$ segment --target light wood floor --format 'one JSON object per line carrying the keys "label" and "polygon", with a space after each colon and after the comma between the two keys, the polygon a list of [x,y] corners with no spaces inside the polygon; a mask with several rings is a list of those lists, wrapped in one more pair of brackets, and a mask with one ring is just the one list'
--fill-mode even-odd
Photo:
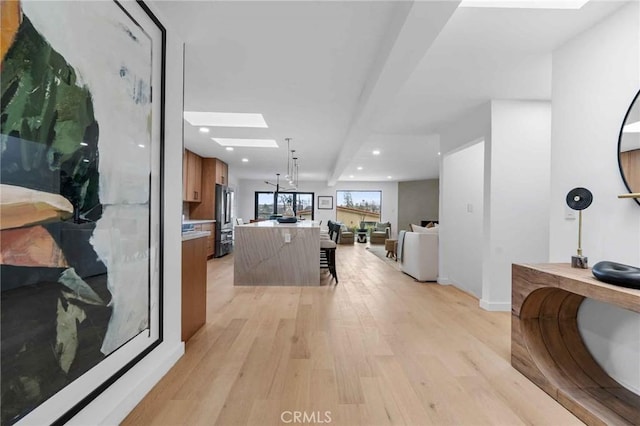
{"label": "light wood floor", "polygon": [[[510,314],[486,312],[480,309],[476,299],[450,286],[416,282],[368,252],[362,244],[338,247],[337,267],[340,284],[312,288],[290,287],[233,287],[233,257],[210,261],[208,265],[208,303],[207,324],[187,343],[185,355],[125,420],[124,425],[245,425],[270,425],[291,423],[293,411],[306,412],[307,417],[332,425],[573,425],[581,422],[510,366]],[[323,284],[328,283],[328,274],[323,272]]]}

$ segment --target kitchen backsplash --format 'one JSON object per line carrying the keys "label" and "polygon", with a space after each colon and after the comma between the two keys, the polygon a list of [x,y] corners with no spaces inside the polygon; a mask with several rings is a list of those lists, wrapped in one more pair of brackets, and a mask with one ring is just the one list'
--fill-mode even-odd
{"label": "kitchen backsplash", "polygon": [[187,202],[183,202],[182,212],[183,220],[188,220],[190,219],[189,214],[189,203]]}

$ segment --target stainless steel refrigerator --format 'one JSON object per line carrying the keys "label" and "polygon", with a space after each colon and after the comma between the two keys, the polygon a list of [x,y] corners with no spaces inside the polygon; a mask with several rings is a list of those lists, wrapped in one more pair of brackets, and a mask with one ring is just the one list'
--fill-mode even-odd
{"label": "stainless steel refrigerator", "polygon": [[223,185],[216,184],[216,195],[215,200],[216,204],[215,215],[215,253],[214,257],[221,257],[233,251],[233,225],[232,221],[233,209],[233,190]]}

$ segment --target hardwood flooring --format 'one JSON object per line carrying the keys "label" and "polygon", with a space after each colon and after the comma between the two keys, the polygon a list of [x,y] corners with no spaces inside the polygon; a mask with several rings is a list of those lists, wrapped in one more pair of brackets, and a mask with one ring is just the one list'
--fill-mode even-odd
{"label": "hardwood flooring", "polygon": [[510,314],[482,311],[475,298],[451,286],[416,282],[367,251],[362,244],[338,247],[337,257],[338,287],[329,282],[328,272],[322,271],[323,286],[318,288],[300,287],[234,287],[232,256],[208,262],[207,324],[187,343],[186,353],[124,421],[124,425],[269,425],[308,423],[342,425],[577,425],[582,423],[510,365]]}

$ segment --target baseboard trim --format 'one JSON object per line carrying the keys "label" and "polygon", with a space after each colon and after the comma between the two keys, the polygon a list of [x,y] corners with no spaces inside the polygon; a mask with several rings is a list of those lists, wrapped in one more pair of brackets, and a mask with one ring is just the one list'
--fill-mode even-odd
{"label": "baseboard trim", "polygon": [[[155,349],[161,351],[153,356],[155,351],[148,355],[148,357],[154,357],[150,361],[155,364],[151,366],[138,365],[142,369],[136,372],[134,367],[130,373],[136,374],[142,376],[137,380],[135,380],[136,384],[127,388],[127,390],[120,392],[124,386],[118,386],[118,381],[113,386],[118,388],[118,400],[113,403],[110,408],[106,409],[104,419],[97,423],[94,416],[99,413],[93,413],[93,424],[110,425],[116,425],[121,424],[126,417],[183,355],[185,349],[184,342],[180,342],[171,349],[161,345]],[[75,418],[71,420],[70,424],[82,424],[87,420],[86,413],[80,412]],[[113,394],[111,394],[109,399],[113,400]],[[132,378],[128,378],[129,383]],[[91,408],[91,403],[87,408]]]}
{"label": "baseboard trim", "polygon": [[438,284],[443,285],[451,285],[453,284],[449,279],[448,277],[442,277],[438,276],[437,281]]}
{"label": "baseboard trim", "polygon": [[180,342],[148,375],[140,380],[139,384],[132,389],[114,409],[108,419],[108,424],[120,424],[126,417],[138,404],[147,394],[174,365],[183,356],[185,349],[184,342]]}
{"label": "baseboard trim", "polygon": [[480,299],[479,306],[483,309],[488,311],[492,311],[507,312],[511,311],[511,302],[491,302],[484,299]]}

